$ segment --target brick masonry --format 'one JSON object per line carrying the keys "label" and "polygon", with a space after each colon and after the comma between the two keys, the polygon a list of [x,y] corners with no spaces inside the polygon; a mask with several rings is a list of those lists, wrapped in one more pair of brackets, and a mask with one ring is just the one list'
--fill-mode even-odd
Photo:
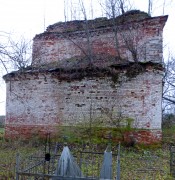
{"label": "brick masonry", "polygon": [[[81,79],[63,79],[54,71],[40,69],[43,66],[52,64],[53,68],[57,65],[59,68],[59,63],[71,58],[84,57],[87,50],[87,40],[84,30],[80,30],[83,25],[81,20],[78,25],[74,22],[68,22],[67,29],[63,28],[64,23],[58,23],[48,27],[47,31],[34,37],[33,50],[33,59],[32,66],[36,71],[15,72],[4,76],[6,83],[7,90],[6,119],[6,136],[19,136],[23,135],[28,136],[37,132],[43,133],[50,132],[54,133],[58,125],[74,125],[89,120],[90,115],[93,120],[105,121],[107,125],[114,126],[109,117],[110,112],[114,119],[120,115],[126,118],[134,118],[132,126],[141,130],[132,134],[132,135],[137,142],[149,143],[156,142],[161,140],[161,122],[162,114],[161,110],[162,96],[162,85],[163,69],[154,69],[154,66],[147,66],[145,71],[136,75],[131,78],[128,78],[122,67],[122,62],[118,77],[115,83],[112,77],[102,73],[98,76],[93,75],[89,76],[84,75]],[[120,55],[124,61],[133,62],[134,60],[132,54],[128,49],[123,38],[123,32],[129,40],[132,34],[134,47],[138,49],[138,61],[146,63],[151,61],[154,64],[162,64],[162,36],[163,28],[168,16],[162,16],[160,17],[147,17],[141,20],[134,20],[129,22],[130,26],[123,22],[119,26],[118,38],[119,42],[119,51],[116,51],[114,34],[111,26],[106,25],[90,29],[92,51],[94,55],[108,55],[111,57],[116,57]],[[138,27],[130,31],[127,27]],[[131,134],[126,135],[126,140]]]}
{"label": "brick masonry", "polygon": [[27,79],[21,80],[16,80],[12,78],[7,84],[7,89],[9,93],[7,99],[7,103],[8,111],[6,117],[6,129],[12,127],[13,130],[7,131],[12,133],[16,129],[15,126],[19,127],[24,125],[31,127],[40,126],[38,127],[49,126],[57,126],[60,124],[73,124],[82,122],[88,120],[91,112],[93,115],[93,119],[99,118],[109,120],[103,112],[102,110],[107,107],[114,115],[121,113],[123,117],[129,117],[134,119],[133,127],[147,129],[161,129],[161,112],[162,90],[162,75],[154,72],[148,72],[137,76],[130,81],[126,81],[120,85],[113,86],[113,81],[109,78],[86,78],[80,81],[67,82],[54,78],[49,74],[45,74],[27,75]]}
{"label": "brick masonry", "polygon": [[[167,19],[167,16],[161,16],[152,18],[148,17],[142,20],[136,21],[135,19],[128,24],[126,21],[127,17],[123,20],[124,22],[117,24],[117,29],[118,33],[117,38],[118,41],[120,54],[122,58],[129,61],[133,61],[132,55],[129,49],[126,45],[126,41],[132,40],[130,42],[137,51],[138,57],[138,61],[143,62],[149,62],[149,61],[158,63],[162,62],[162,40],[163,28]],[[33,65],[39,65],[53,62],[57,62],[74,57],[81,56],[85,56],[85,53],[87,53],[87,37],[86,32],[81,30],[77,31],[77,29],[72,25],[77,24],[79,25],[84,22],[79,22],[75,21],[75,23],[69,23],[65,25],[65,28],[62,28],[63,24],[59,24],[53,25],[53,30],[51,27],[45,32],[41,34],[35,36],[34,40],[33,49]],[[107,54],[113,56],[118,56],[116,49],[115,44],[115,39],[113,29],[113,27],[109,26],[110,22],[106,23],[102,21],[101,26],[96,29],[90,29],[91,43],[92,52],[96,55],[101,54]],[[107,24],[104,28],[102,24]],[[61,27],[59,30],[59,25]]]}

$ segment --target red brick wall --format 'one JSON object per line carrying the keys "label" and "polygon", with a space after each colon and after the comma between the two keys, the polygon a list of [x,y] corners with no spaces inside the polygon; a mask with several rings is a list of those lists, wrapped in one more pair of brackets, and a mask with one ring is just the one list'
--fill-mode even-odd
{"label": "red brick wall", "polygon": [[[126,80],[121,84],[114,84],[110,77],[100,78],[85,78],[81,80],[75,80],[71,82],[65,81],[60,81],[59,78],[54,77],[50,74],[39,73],[34,75],[29,74],[25,76],[28,78],[22,80],[20,76],[7,82],[7,104],[6,127],[6,136],[10,136],[13,134],[18,136],[32,132],[52,131],[53,127],[57,127],[60,125],[73,125],[89,121],[90,113],[93,121],[97,119],[105,122],[106,125],[111,126],[116,126],[111,123],[110,119],[107,114],[103,113],[103,109],[108,108],[109,112],[116,118],[120,112],[123,118],[133,118],[134,122],[131,125],[137,129],[146,129],[161,130],[161,111],[162,89],[162,75],[158,73],[149,71],[148,73],[141,74],[130,80]],[[127,122],[122,122],[122,124]]]}
{"label": "red brick wall", "polygon": [[[134,48],[137,49],[138,59],[140,61],[149,61],[161,63],[162,61],[162,38],[163,28],[167,19],[167,16],[160,16],[162,17],[147,18],[141,21],[134,21],[129,23],[121,23],[117,25],[117,29],[118,35],[117,34],[118,47],[116,52],[115,40],[115,36],[113,31],[113,27],[107,25],[96,29],[90,29],[90,45],[93,55],[102,54],[100,55],[107,54],[113,56],[118,56],[118,52],[120,52],[120,56],[124,59],[129,61],[133,61],[132,55],[129,49],[126,44],[126,40],[131,39],[131,43],[133,43]],[[59,22],[51,31],[49,30],[41,34],[35,36],[33,46],[33,65],[38,65],[62,61],[62,60],[81,56],[86,56],[88,47],[87,40],[87,35],[85,31],[76,29],[76,27],[74,31],[73,23],[68,25],[67,29],[73,29],[72,31],[64,32],[63,29],[61,34],[59,28]],[[60,23],[60,27],[61,25],[64,23]]]}
{"label": "red brick wall", "polygon": [[[60,22],[42,34],[36,35],[33,45],[33,65],[41,70],[37,72],[30,71],[23,73],[17,73],[9,78],[6,76],[7,92],[6,137],[14,136],[26,135],[37,131],[41,133],[50,131],[53,132],[55,127],[61,124],[70,125],[83,122],[88,120],[91,112],[94,120],[98,118],[107,122],[111,120],[102,112],[102,108],[108,108],[116,115],[121,112],[123,117],[127,117],[135,119],[132,126],[139,129],[155,130],[156,134],[140,130],[134,133],[133,136],[137,142],[145,142],[149,143],[161,139],[161,124],[162,80],[162,70],[156,70],[152,67],[144,72],[130,79],[126,75],[122,74],[123,69],[121,67],[119,81],[114,83],[110,76],[101,74],[101,77],[84,77],[78,80],[59,79],[59,75],[53,75],[52,72],[41,72],[43,65],[52,63],[52,69],[62,61],[69,59],[73,60],[77,57],[85,56],[88,48],[86,33],[72,22],[68,25],[69,32],[64,32],[63,26],[59,28]],[[132,20],[128,23],[123,22],[118,25],[118,35],[119,49],[116,50],[115,43],[115,38],[112,26],[106,25],[90,29],[90,34],[91,50],[94,55],[103,55],[111,57],[121,56],[122,60],[133,61],[133,56],[125,44],[124,37],[132,38],[133,45],[138,51],[138,61],[145,62],[162,63],[162,36],[163,28],[168,16],[162,16],[160,17],[148,18],[140,20]]]}
{"label": "red brick wall", "polygon": [[17,139],[15,138],[21,139],[19,138],[23,139],[40,138],[47,138],[45,137],[49,134],[53,137],[57,135],[57,130],[58,130],[57,126],[49,125],[29,125],[21,124],[19,125],[15,124],[5,125],[5,138],[9,139]]}
{"label": "red brick wall", "polygon": [[136,144],[149,144],[160,143],[162,139],[162,131],[160,130],[148,130],[144,129],[146,130],[137,130],[125,133],[124,136],[124,141],[128,143],[129,144],[133,143]]}

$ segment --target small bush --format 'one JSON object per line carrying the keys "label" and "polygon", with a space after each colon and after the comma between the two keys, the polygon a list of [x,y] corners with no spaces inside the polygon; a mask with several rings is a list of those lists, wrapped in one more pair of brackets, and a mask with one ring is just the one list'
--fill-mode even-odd
{"label": "small bush", "polygon": [[0,128],[4,128],[4,123],[0,122]]}
{"label": "small bush", "polygon": [[174,126],[175,126],[175,114],[165,114],[164,116],[163,114],[162,127],[164,128],[168,128]]}

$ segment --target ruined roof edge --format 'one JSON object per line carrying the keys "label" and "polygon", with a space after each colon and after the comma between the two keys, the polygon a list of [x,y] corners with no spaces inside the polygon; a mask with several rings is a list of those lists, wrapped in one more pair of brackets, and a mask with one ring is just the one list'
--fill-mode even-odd
{"label": "ruined roof edge", "polygon": [[[100,68],[95,66],[89,67],[89,66],[79,69],[81,68],[73,69],[55,68],[46,69],[38,68],[34,68],[31,66],[28,67],[24,69],[16,71],[14,71],[3,76],[3,78],[6,82],[11,80],[12,77],[28,74],[32,74],[30,75],[37,73],[50,73],[59,72],[60,76],[67,74],[69,77],[72,73],[73,75],[77,73],[80,74],[83,72],[84,73],[88,73],[87,77],[90,73],[90,72],[94,72],[91,74],[94,76],[97,75],[98,77],[98,73],[103,73],[105,72],[110,73],[114,70],[111,69],[117,69],[121,71],[126,68],[129,68],[135,65],[139,65],[140,67],[144,67],[151,66],[159,71],[163,72],[164,70],[164,68],[162,64],[151,62],[144,62],[146,63],[140,62],[137,64],[133,62],[129,62],[129,61],[121,65],[122,64],[114,64],[107,67],[104,67]],[[83,76],[86,77],[86,76],[87,75]],[[73,77],[72,81],[74,79]],[[95,75],[94,74],[95,71]]]}
{"label": "ruined roof edge", "polygon": [[[56,33],[57,35],[66,33],[73,34],[77,32],[83,32],[85,29],[85,21],[83,20],[75,20],[77,21],[62,22],[56,23],[52,25],[48,26],[48,27],[45,32],[38,34],[33,38],[36,39],[42,37],[46,34],[52,34]],[[116,18],[118,25],[121,28],[129,24],[140,23],[144,23],[148,21],[159,19],[160,20],[162,25],[164,26],[168,18],[168,15],[158,16],[152,17],[148,15],[143,18],[139,19],[134,19],[132,18],[128,19],[128,15],[127,15],[124,14],[117,17]],[[94,24],[90,24],[93,25],[89,27],[89,30],[100,29],[109,28],[113,26],[112,22],[112,19],[102,18],[97,18],[93,20],[87,20],[90,22],[95,22],[95,26]],[[141,15],[138,12],[137,16]],[[141,13],[145,13],[146,14],[145,12],[141,12]]]}

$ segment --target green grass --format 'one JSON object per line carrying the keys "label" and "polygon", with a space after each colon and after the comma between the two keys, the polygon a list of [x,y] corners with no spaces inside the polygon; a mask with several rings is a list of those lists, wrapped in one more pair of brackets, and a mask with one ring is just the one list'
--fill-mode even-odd
{"label": "green grass", "polygon": [[121,161],[121,179],[124,180],[136,180],[136,179],[140,180],[144,179],[149,180],[164,180],[173,179],[170,175],[170,169],[169,162],[170,158],[168,149],[159,149],[155,150],[148,150],[130,151],[125,150],[122,154]]}
{"label": "green grass", "polygon": [[130,131],[134,130],[126,127],[122,128],[118,128],[104,127],[92,126],[91,128],[87,125],[86,127],[85,123],[83,126],[64,126],[58,127],[57,132],[58,130],[57,137],[57,141],[60,142],[64,142],[64,141],[72,143],[72,142],[77,143],[85,143],[102,144],[112,142],[116,144],[119,142],[123,142],[124,137],[123,134],[128,131]]}
{"label": "green grass", "polygon": [[[133,148],[129,149],[121,146],[121,180],[136,180],[136,179],[140,180],[145,179],[152,180],[170,180],[171,178],[169,174],[170,174],[170,169],[169,164],[170,158],[169,151],[166,147],[166,149],[161,149],[161,148],[154,150],[135,149]],[[15,164],[15,160],[17,152],[20,152],[21,157],[22,156],[27,156],[40,149],[44,149],[45,148],[41,145],[29,142],[28,143],[24,142],[17,140],[19,141],[7,142],[1,142],[0,147],[0,179],[6,179],[13,180],[15,175],[14,172]],[[148,171],[147,170],[143,172],[142,170],[146,167],[147,169],[151,166],[145,166],[145,165],[148,161],[147,159],[146,162],[143,158],[144,155],[147,155],[147,153],[154,154],[157,158],[153,160],[152,158],[151,161],[157,169],[156,172]],[[107,144],[103,144],[103,147],[99,145],[98,146],[94,145],[94,149],[99,152],[104,152],[106,145]],[[74,143],[74,147],[70,148],[72,152],[77,151],[80,146],[75,144]],[[93,170],[90,169],[90,165],[88,171],[94,171],[95,167],[93,164]],[[92,150],[92,147],[88,149],[90,147],[86,147],[85,151],[86,150]],[[116,165],[116,157],[113,162],[114,165]],[[114,171],[117,170],[115,166]],[[117,148],[118,147],[113,148],[116,150]],[[90,160],[89,156],[87,160]],[[115,153],[114,150],[113,153]]]}
{"label": "green grass", "polygon": [[4,179],[4,180],[8,179],[10,180],[14,179],[15,175],[15,169],[16,157],[17,153],[20,153],[21,156],[26,156],[32,154],[32,153],[37,151],[42,148],[43,149],[44,149],[43,146],[40,145],[39,147],[38,142],[35,143],[35,141],[31,142],[30,141],[28,142],[19,140],[9,141],[1,140],[0,143],[0,179]]}
{"label": "green grass", "polygon": [[4,128],[1,128],[0,126],[0,135],[4,135]]}
{"label": "green grass", "polygon": [[165,128],[164,127],[162,132],[163,138],[163,144],[166,145],[172,144],[170,145],[175,145],[175,126],[170,126],[172,127]]}
{"label": "green grass", "polygon": [[[167,129],[163,129],[163,142],[161,148],[160,145],[153,148],[151,147],[142,146],[128,147],[130,148],[122,147],[121,150],[121,180],[138,180],[145,179],[152,180],[150,179],[161,180],[169,180],[173,178],[170,175],[170,159],[169,146],[175,142],[175,127]],[[5,141],[3,138],[4,133],[4,129],[0,127],[0,136],[2,137],[0,140],[0,179],[6,179],[13,180],[15,176],[14,171],[15,166],[16,154],[19,152],[22,156],[26,156],[40,149],[44,149],[43,144],[45,143],[36,137],[28,141],[23,141],[22,139]],[[91,136],[92,135],[91,139],[96,148],[95,150],[98,151],[103,152],[106,146],[109,141],[109,133],[111,137],[110,141],[116,150],[117,143],[116,139],[122,139],[121,130],[119,133],[116,128],[111,129],[107,128],[92,128]],[[59,133],[59,137],[51,141],[65,142],[63,141],[67,140],[69,146],[69,144],[73,143],[75,148],[70,150],[76,149],[77,143],[80,147],[81,144],[89,142],[89,133],[87,128],[76,129],[68,127],[61,128],[63,129],[58,129]],[[151,171],[141,171],[144,167],[145,162],[140,159],[146,153],[150,153],[155,155],[159,158],[155,160],[155,165],[159,169],[154,173]],[[92,151],[91,147],[88,148]],[[90,147],[93,144],[89,144]]]}
{"label": "green grass", "polygon": [[5,134],[4,128],[1,128],[0,126],[0,141],[4,139],[4,132]]}

